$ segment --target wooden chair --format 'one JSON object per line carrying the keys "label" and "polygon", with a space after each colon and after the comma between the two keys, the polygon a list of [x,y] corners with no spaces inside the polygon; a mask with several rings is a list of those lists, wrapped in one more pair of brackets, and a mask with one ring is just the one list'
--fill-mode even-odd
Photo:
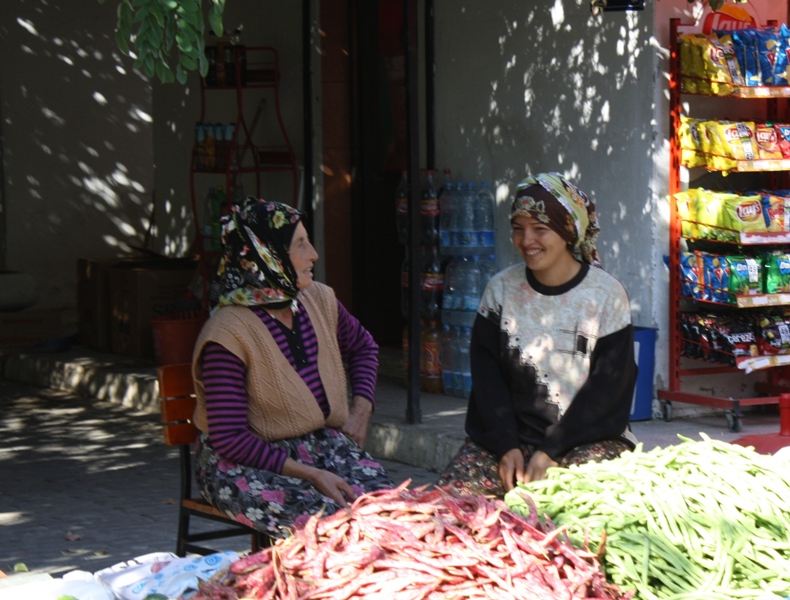
{"label": "wooden chair", "polygon": [[[217,552],[196,542],[246,535],[251,537],[251,551],[256,552],[270,543],[268,536],[233,520],[209,504],[199,495],[193,496],[192,483],[193,466],[192,461],[192,446],[198,436],[198,429],[191,423],[196,402],[190,364],[176,364],[159,367],[158,374],[164,441],[167,446],[180,446],[180,498],[176,553],[181,558],[188,552],[205,555]],[[190,519],[193,517],[219,522],[227,527],[199,533],[190,533]]]}

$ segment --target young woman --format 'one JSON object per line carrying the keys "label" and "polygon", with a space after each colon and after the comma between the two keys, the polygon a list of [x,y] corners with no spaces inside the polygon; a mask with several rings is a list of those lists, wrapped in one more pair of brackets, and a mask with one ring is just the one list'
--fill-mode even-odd
{"label": "young woman", "polygon": [[599,231],[593,203],[579,189],[557,173],[542,173],[521,182],[510,212],[512,242],[525,262],[506,269],[493,277],[484,291],[473,329],[470,351],[473,383],[466,420],[467,441],[437,483],[460,492],[502,496],[517,483],[543,479],[547,468],[610,458],[634,446],[628,423],[637,370],[635,362],[629,301],[623,285],[602,270],[594,244]]}
{"label": "young woman", "polygon": [[[331,514],[363,492],[390,487],[394,484],[381,465],[362,450],[373,403],[379,350],[371,335],[341,305],[330,288],[313,281],[313,266],[318,258],[302,222],[304,214],[286,205],[249,198],[234,208],[222,229],[223,256],[211,289],[212,315],[198,338],[192,359],[197,401],[194,422],[201,431],[196,451],[196,479],[204,499],[231,517],[275,537],[285,537],[294,523],[320,511]],[[352,399],[349,406],[345,364],[351,381]]]}

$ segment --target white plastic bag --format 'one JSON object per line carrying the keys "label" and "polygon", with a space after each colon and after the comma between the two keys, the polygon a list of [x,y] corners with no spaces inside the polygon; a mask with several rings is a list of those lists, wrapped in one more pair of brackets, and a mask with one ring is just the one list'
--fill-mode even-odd
{"label": "white plastic bag", "polygon": [[209,579],[218,572],[227,569],[231,563],[240,558],[236,552],[222,552],[205,556],[179,558],[171,553],[151,553],[113,566],[95,573],[96,578],[109,588],[119,600],[142,600],[150,594],[160,594],[170,598],[180,597],[190,590],[197,590],[199,580]]}

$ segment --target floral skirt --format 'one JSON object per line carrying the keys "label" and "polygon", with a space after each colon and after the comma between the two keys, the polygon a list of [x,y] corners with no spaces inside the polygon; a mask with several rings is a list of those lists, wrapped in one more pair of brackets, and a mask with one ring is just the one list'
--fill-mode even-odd
{"label": "floral skirt", "polygon": [[[231,518],[276,538],[287,537],[293,525],[322,510],[326,514],[332,514],[341,506],[318,491],[309,483],[301,479],[279,475],[271,471],[245,466],[224,458],[215,451],[206,434],[201,433],[195,447],[195,465],[197,486],[205,500]],[[325,428],[306,435],[277,441],[272,444],[288,449],[289,458],[334,473],[346,480],[357,494],[394,487],[393,482],[382,466],[352,440],[337,429]]]}
{"label": "floral skirt", "polygon": [[[462,494],[468,494],[503,497],[505,493],[498,471],[499,462],[496,456],[469,439],[464,444],[437,481],[437,486],[448,487]],[[567,453],[560,462],[561,467],[593,461],[598,462],[618,457],[624,451],[632,450],[633,446],[624,440],[606,440],[600,442],[578,446]],[[525,466],[529,461],[536,450],[534,445],[522,445]]]}

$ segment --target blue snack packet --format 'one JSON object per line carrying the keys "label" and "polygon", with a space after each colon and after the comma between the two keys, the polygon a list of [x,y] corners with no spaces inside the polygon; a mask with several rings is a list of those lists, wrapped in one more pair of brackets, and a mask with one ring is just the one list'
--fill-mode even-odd
{"label": "blue snack packet", "polygon": [[761,81],[761,85],[770,86],[774,85],[774,68],[777,60],[780,43],[779,37],[776,28],[768,27],[755,30],[756,42],[759,60]]}
{"label": "blue snack packet", "polygon": [[755,44],[755,38],[753,30],[745,29],[730,31],[716,31],[716,36],[730,35],[732,40],[735,56],[741,72],[743,81],[746,86],[757,86],[761,83],[758,57]]}
{"label": "blue snack packet", "polygon": [[790,66],[788,58],[788,52],[790,49],[790,30],[783,23],[778,31],[779,42],[774,69],[774,85],[781,86],[786,86],[790,80],[788,76],[788,67]]}
{"label": "blue snack packet", "polygon": [[681,287],[681,295],[683,296],[701,299],[703,295],[703,289],[700,283],[697,255],[693,252],[680,252],[680,259]]}

